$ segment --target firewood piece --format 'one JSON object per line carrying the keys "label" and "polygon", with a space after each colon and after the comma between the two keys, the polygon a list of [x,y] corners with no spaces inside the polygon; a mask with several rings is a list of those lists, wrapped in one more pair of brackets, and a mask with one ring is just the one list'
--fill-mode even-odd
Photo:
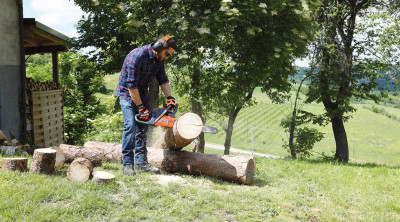
{"label": "firewood piece", "polygon": [[60,144],[60,149],[64,152],[65,158],[65,163],[70,163],[75,159],[80,157],[85,158],[92,162],[92,163],[94,167],[102,165],[102,161],[104,156],[104,149],[94,148],[79,146],[70,145],[64,144]]}
{"label": "firewood piece", "polygon": [[93,177],[92,180],[97,183],[106,184],[114,181],[115,177],[113,174],[107,172],[101,171],[94,171],[92,174]]}
{"label": "firewood piece", "polygon": [[202,130],[203,123],[200,117],[194,113],[188,112],[181,115],[175,122],[172,128],[166,128],[161,134],[157,140],[151,147],[166,149],[181,149],[186,146],[190,144],[193,140],[199,136]]}
{"label": "firewood piece", "polygon": [[56,159],[56,155],[57,151],[51,149],[45,148],[41,148],[43,149],[38,149],[34,150],[33,160],[31,166],[29,173],[37,173],[50,174],[54,171],[54,167]]}
{"label": "firewood piece", "polygon": [[70,165],[67,170],[67,178],[71,181],[82,182],[86,182],[89,178],[90,177],[93,170],[93,166],[91,162],[87,159],[83,158],[77,158],[73,160],[73,161]]}
{"label": "firewood piece", "polygon": [[56,155],[56,160],[54,168],[57,169],[61,169],[65,162],[65,156],[63,151],[57,146],[52,146],[54,147],[49,148],[55,150],[57,152]]}
{"label": "firewood piece", "polygon": [[26,171],[28,162],[27,158],[3,158],[2,161],[2,168],[0,169],[7,171],[18,171],[23,172],[21,171]]}
{"label": "firewood piece", "polygon": [[7,140],[7,137],[5,136],[1,130],[0,131],[0,144]]}
{"label": "firewood piece", "polygon": [[86,148],[92,148],[103,149],[104,151],[104,156],[103,160],[105,161],[122,163],[122,145],[120,144],[108,143],[93,141],[89,141],[84,144],[85,149]]}
{"label": "firewood piece", "polygon": [[148,148],[148,162],[152,165],[162,170],[172,173],[180,172],[191,175],[195,175],[216,176],[225,180],[233,181],[244,184],[249,184],[253,179],[255,171],[255,161],[254,156],[242,156],[209,154],[189,152],[178,150],[171,150],[152,148]]}

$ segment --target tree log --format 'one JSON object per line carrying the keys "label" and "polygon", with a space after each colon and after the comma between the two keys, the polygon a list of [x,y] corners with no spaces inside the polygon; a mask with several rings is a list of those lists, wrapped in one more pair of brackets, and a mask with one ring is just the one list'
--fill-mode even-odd
{"label": "tree log", "polygon": [[195,113],[188,112],[181,115],[175,122],[172,128],[164,128],[158,127],[164,131],[158,134],[158,138],[155,143],[151,145],[152,147],[166,149],[175,149],[179,150],[188,145],[196,138],[201,134],[203,124],[201,118]]}
{"label": "tree log", "polygon": [[225,180],[232,181],[245,184],[249,184],[253,179],[255,168],[255,160],[253,156],[244,156],[222,155],[198,153],[176,150],[171,150],[152,148],[148,148],[148,162],[152,165],[162,170],[172,173],[178,172],[193,175],[217,176],[218,177]]}
{"label": "tree log", "polygon": [[54,171],[54,167],[56,159],[56,155],[57,151],[51,149],[45,148],[41,149],[35,149],[34,152],[33,159],[29,173],[37,173],[50,174]]}
{"label": "tree log", "polygon": [[67,170],[67,178],[71,181],[82,182],[86,182],[90,177],[93,170],[93,166],[91,162],[87,159],[83,158],[77,158],[73,160],[73,161],[70,165]]}
{"label": "tree log", "polygon": [[103,149],[104,151],[104,161],[115,162],[122,163],[122,145],[120,144],[108,143],[93,141],[89,141],[84,144],[85,149],[86,148],[92,148]]}
{"label": "tree log", "polygon": [[88,159],[92,163],[94,167],[102,165],[102,161],[104,156],[104,149],[86,147],[63,144],[60,144],[60,149],[64,152],[65,158],[65,163],[72,163],[73,160],[80,157]]}
{"label": "tree log", "polygon": [[49,149],[52,149],[56,151],[56,160],[54,168],[57,169],[61,169],[65,162],[65,157],[64,152],[59,148],[61,147],[55,146],[54,146]]}
{"label": "tree log", "polygon": [[95,171],[92,173],[93,177],[92,180],[97,183],[99,183],[106,184],[114,181],[115,177],[113,174],[107,172],[101,171]]}
{"label": "tree log", "polygon": [[2,170],[11,171],[18,171],[23,172],[21,171],[26,171],[27,167],[27,162],[28,164],[27,158],[3,158],[2,161]]}

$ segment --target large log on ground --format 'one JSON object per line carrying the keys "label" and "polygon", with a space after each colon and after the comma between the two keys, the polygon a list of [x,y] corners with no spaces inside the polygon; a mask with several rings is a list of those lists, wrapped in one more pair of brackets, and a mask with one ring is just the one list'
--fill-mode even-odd
{"label": "large log on ground", "polygon": [[19,171],[21,172],[26,170],[27,168],[27,162],[28,164],[27,158],[3,158],[2,161],[2,170],[11,171]]}
{"label": "large log on ground", "polygon": [[56,151],[51,149],[45,148],[41,149],[35,149],[34,151],[33,160],[30,169],[29,173],[37,173],[50,174],[54,171],[54,167],[56,159]]}
{"label": "large log on ground", "polygon": [[245,184],[249,184],[253,179],[255,171],[255,160],[253,156],[245,156],[223,155],[209,154],[190,152],[178,150],[173,150],[152,148],[148,148],[148,162],[152,165],[162,170],[172,173],[179,172],[192,175],[216,176],[225,180],[227,180]]}
{"label": "large log on ground", "polygon": [[103,149],[104,151],[104,161],[115,162],[122,163],[122,145],[120,144],[108,143],[93,141],[89,141],[84,144],[85,149],[86,148],[94,148]]}
{"label": "large log on ground", "polygon": [[104,149],[79,146],[70,145],[64,144],[60,144],[60,148],[63,152],[65,156],[65,163],[71,163],[74,159],[82,157],[88,159],[93,165],[93,167],[100,166],[102,165],[102,161],[104,156]]}
{"label": "large log on ground", "polygon": [[174,123],[173,127],[169,128],[158,128],[163,129],[163,132],[159,133],[158,138],[154,144],[152,144],[152,147],[166,149],[181,149],[186,146],[190,144],[193,140],[199,136],[202,130],[203,124],[201,118],[195,113],[188,112],[181,115]]}
{"label": "large log on ground", "polygon": [[93,166],[91,162],[87,159],[83,158],[75,158],[70,165],[67,170],[67,178],[71,181],[82,182],[86,182],[90,177],[93,171]]}

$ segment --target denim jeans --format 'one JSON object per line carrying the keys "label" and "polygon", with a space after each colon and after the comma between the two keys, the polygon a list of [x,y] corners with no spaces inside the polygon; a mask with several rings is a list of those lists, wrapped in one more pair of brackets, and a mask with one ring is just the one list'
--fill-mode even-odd
{"label": "denim jeans", "polygon": [[147,125],[141,124],[137,124],[134,117],[138,113],[137,108],[134,104],[124,99],[120,98],[120,103],[124,119],[124,126],[122,138],[122,143],[123,165],[143,164],[147,163],[147,156],[146,139]]}

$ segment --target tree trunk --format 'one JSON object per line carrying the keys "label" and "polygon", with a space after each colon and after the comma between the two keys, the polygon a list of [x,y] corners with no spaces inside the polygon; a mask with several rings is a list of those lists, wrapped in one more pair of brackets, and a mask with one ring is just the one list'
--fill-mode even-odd
{"label": "tree trunk", "polygon": [[104,156],[104,149],[93,148],[87,147],[77,146],[64,144],[60,144],[60,149],[64,152],[65,156],[65,162],[67,163],[71,163],[74,159],[82,157],[88,159],[92,163],[94,167],[102,165],[102,161]]}
{"label": "tree trunk", "polygon": [[86,148],[104,149],[104,156],[103,160],[105,161],[122,163],[122,148],[121,144],[108,143],[92,141],[89,141],[84,144],[85,149]]}
{"label": "tree trunk", "polygon": [[224,153],[225,155],[229,155],[231,143],[232,136],[233,130],[233,126],[236,118],[240,110],[238,107],[229,117],[228,123],[228,127],[226,131],[226,137],[224,145],[225,149],[224,148]]}
{"label": "tree trunk", "polygon": [[58,152],[52,149],[44,148],[42,149],[35,149],[34,151],[33,160],[30,169],[29,173],[36,173],[51,174],[54,170],[54,168],[56,160],[56,153]]}
{"label": "tree trunk", "polygon": [[[193,69],[191,87],[193,89],[193,93],[192,98],[193,96],[192,108],[192,112],[198,115],[204,123],[202,108],[202,105],[199,98],[199,92],[198,88],[200,87],[201,67],[201,66],[200,62],[196,60],[195,64],[193,65]],[[205,140],[204,139],[204,133],[201,133],[198,138],[198,143],[196,143],[195,151],[202,153],[204,153]]]}
{"label": "tree trunk", "polygon": [[2,168],[0,169],[7,171],[19,171],[21,172],[26,171],[27,167],[27,162],[28,164],[27,158],[3,158],[2,161]]}
{"label": "tree trunk", "polygon": [[333,132],[334,134],[336,144],[336,148],[335,159],[336,159],[340,162],[348,162],[349,158],[349,154],[347,136],[342,118],[340,117],[335,117],[331,119]]}
{"label": "tree trunk", "polygon": [[169,128],[165,128],[158,127],[163,131],[156,137],[158,138],[152,146],[157,148],[168,149],[181,149],[189,144],[201,134],[203,124],[200,117],[193,113],[189,112],[181,115],[174,123],[173,127]]}
{"label": "tree trunk", "polygon": [[88,159],[84,158],[77,158],[72,161],[72,162],[68,168],[67,173],[67,178],[71,181],[82,182],[86,182],[90,177],[93,170],[93,166],[91,162]]}
{"label": "tree trunk", "polygon": [[[204,153],[205,140],[204,139],[204,134],[205,133],[201,132],[197,139],[199,139],[198,140],[194,149],[193,148],[194,152]],[[204,122],[204,119],[202,117],[202,110],[201,103],[199,102],[194,102],[192,105],[192,112],[196,114],[201,118],[202,122]]]}
{"label": "tree trunk", "polygon": [[115,180],[115,176],[112,174],[107,172],[101,171],[95,171],[91,174],[93,175],[92,181],[96,182],[97,183],[106,184],[114,181]]}
{"label": "tree trunk", "polygon": [[[148,95],[149,101],[150,110],[152,110],[156,108],[158,108],[159,100],[159,95],[160,89],[159,84],[156,78],[154,78],[150,84],[149,87],[149,91]],[[150,144],[152,138],[155,133],[155,127],[149,127],[146,134],[147,141],[147,144]],[[121,154],[122,156],[122,153]]]}
{"label": "tree trunk", "polygon": [[148,162],[152,165],[162,170],[172,173],[178,172],[193,175],[217,176],[222,179],[239,183],[248,184],[252,181],[255,171],[255,160],[253,156],[242,156],[220,155],[189,152],[178,150],[169,150],[153,148],[148,148]]}

